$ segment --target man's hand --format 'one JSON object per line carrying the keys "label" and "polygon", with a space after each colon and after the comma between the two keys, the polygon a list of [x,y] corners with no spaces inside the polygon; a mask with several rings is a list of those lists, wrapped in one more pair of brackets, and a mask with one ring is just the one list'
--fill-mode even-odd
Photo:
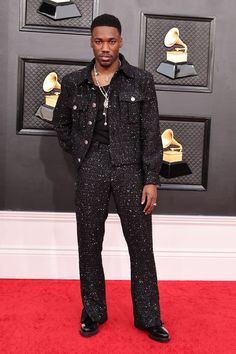
{"label": "man's hand", "polygon": [[153,209],[156,204],[157,196],[157,186],[153,184],[148,184],[144,186],[142,194],[141,203],[142,204],[144,204],[146,199],[146,204],[144,210],[143,210],[145,214],[146,215],[151,213]]}

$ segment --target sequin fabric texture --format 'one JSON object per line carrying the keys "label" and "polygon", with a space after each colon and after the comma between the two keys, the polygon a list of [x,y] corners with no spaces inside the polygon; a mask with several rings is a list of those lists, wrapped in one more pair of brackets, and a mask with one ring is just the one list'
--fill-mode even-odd
{"label": "sequin fabric texture", "polygon": [[72,154],[77,172],[76,182],[75,201],[79,255],[80,284],[82,300],[86,312],[93,320],[101,323],[106,321],[108,316],[106,302],[105,281],[101,255],[105,226],[105,221],[108,215],[108,210],[110,195],[113,194],[119,216],[120,216],[123,233],[129,249],[131,272],[131,292],[133,304],[134,324],[141,329],[161,324],[158,285],[153,249],[152,234],[152,216],[143,214],[143,205],[141,205],[141,197],[144,184],[159,184],[159,174],[162,158],[162,148],[160,135],[158,110],[155,90],[152,75],[130,65],[120,54],[121,68],[111,82],[108,115],[109,133],[110,141],[109,145],[96,142],[91,143],[97,110],[97,102],[90,74],[93,62],[85,69],[68,75],[63,79],[62,88],[54,114],[53,122],[61,145],[64,149]]}
{"label": "sequin fabric texture", "polygon": [[110,194],[113,194],[118,213],[120,217],[123,231],[129,250],[131,265],[131,286],[135,323],[139,327],[158,325],[160,317],[159,298],[155,265],[152,244],[152,226],[151,215],[143,214],[143,207],[140,203],[143,185],[143,175],[141,166],[137,164],[118,166],[112,166],[108,145],[95,142],[91,147],[81,167],[78,172],[75,203],[76,207],[79,253],[80,253],[79,262],[81,286],[81,293],[85,309],[92,319],[103,322],[107,319],[104,274],[101,255],[104,232],[104,224],[108,214]]}
{"label": "sequin fabric texture", "polygon": [[[108,117],[111,162],[116,166],[141,162],[144,173],[144,183],[160,184],[159,177],[159,173],[162,161],[163,151],[159,125],[159,118],[156,94],[153,78],[151,74],[145,71],[130,65],[120,53],[121,66],[119,70],[112,80],[110,86]],[[65,151],[71,152],[74,159],[78,167],[82,164],[92,140],[94,127],[98,108],[96,95],[91,78],[91,71],[94,65],[94,60],[87,67],[79,71],[67,75],[63,78],[61,86],[61,92],[54,110],[53,123],[59,139],[60,144]]]}

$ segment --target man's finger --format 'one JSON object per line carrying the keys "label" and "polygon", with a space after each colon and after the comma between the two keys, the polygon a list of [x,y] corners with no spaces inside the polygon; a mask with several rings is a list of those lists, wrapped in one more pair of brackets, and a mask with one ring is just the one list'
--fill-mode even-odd
{"label": "man's finger", "polygon": [[141,200],[141,204],[144,204],[146,199],[146,197],[147,195],[145,190],[143,190]]}
{"label": "man's finger", "polygon": [[147,203],[147,208],[144,209],[146,209],[145,212],[146,213],[148,214],[151,213],[154,208],[154,207],[156,204],[156,200],[154,198],[150,198],[150,200],[148,204]]}
{"label": "man's finger", "polygon": [[145,214],[148,210],[148,208],[149,210],[152,205],[152,199],[150,195],[147,195],[147,202],[144,209]]}

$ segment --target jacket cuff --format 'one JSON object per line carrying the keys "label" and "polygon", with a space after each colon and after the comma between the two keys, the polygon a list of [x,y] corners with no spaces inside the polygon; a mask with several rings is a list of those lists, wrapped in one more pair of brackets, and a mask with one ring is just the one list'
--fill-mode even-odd
{"label": "jacket cuff", "polygon": [[144,180],[144,185],[151,184],[152,184],[156,185],[161,186],[161,184],[159,176],[153,173],[154,172],[149,172],[145,175]]}

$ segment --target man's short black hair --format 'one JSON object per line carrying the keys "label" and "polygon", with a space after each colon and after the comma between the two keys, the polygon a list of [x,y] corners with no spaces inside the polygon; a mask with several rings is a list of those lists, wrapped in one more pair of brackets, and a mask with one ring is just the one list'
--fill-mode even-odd
{"label": "man's short black hair", "polygon": [[118,18],[112,15],[106,13],[96,17],[93,21],[91,25],[91,33],[95,27],[101,26],[116,27],[118,31],[120,35],[121,33],[121,29],[122,31],[121,24]]}

